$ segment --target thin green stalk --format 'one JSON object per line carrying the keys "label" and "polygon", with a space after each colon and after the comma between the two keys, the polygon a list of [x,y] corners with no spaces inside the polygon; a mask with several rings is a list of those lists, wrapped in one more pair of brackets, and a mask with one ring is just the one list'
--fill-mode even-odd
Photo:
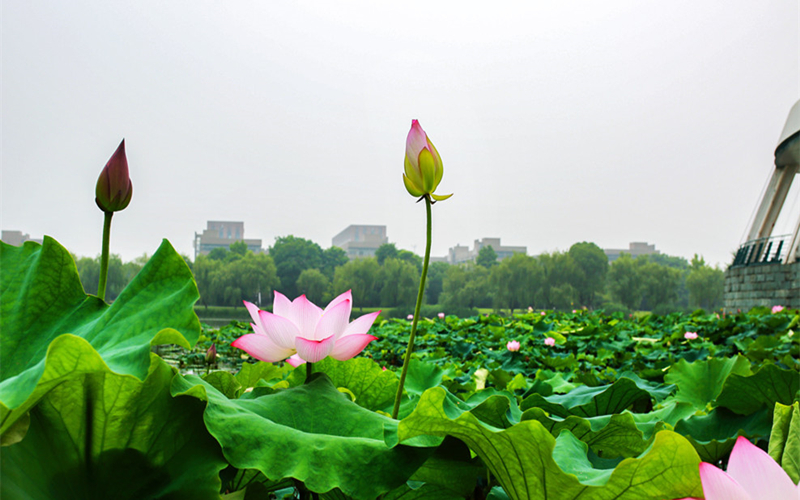
{"label": "thin green stalk", "polygon": [[104,218],[103,238],[100,268],[100,274],[98,288],[98,296],[105,302],[105,297],[109,260],[110,233],[111,223],[113,212],[106,211]]}
{"label": "thin green stalk", "polygon": [[392,413],[392,418],[397,419],[403,392],[404,385],[414,344],[415,337],[424,291],[430,257],[432,234],[432,220],[431,209],[432,203],[429,195],[425,195],[427,220],[426,247],[421,277],[414,314],[412,321],[412,327],[402,369],[398,388]]}

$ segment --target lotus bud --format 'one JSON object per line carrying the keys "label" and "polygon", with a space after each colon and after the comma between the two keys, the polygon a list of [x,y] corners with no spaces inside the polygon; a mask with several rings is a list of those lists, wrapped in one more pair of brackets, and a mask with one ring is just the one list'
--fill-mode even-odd
{"label": "lotus bud", "polygon": [[207,364],[211,365],[215,363],[217,355],[216,345],[212,344],[210,348],[207,351],[205,355],[205,360]]}
{"label": "lotus bud", "polygon": [[443,195],[433,195],[443,176],[443,167],[441,158],[438,152],[417,120],[412,120],[412,125],[407,137],[403,179],[406,189],[412,196],[417,197],[429,196],[438,202],[449,198],[453,194]]}
{"label": "lotus bud", "polygon": [[99,208],[105,212],[113,212],[120,211],[126,208],[130,202],[132,195],[132,183],[129,177],[128,165],[125,150],[124,138],[103,169],[98,179],[96,187],[96,202]]}
{"label": "lotus bud", "polygon": [[550,337],[548,337],[544,340],[544,344],[551,347],[554,346],[555,346],[556,342],[554,338]]}
{"label": "lotus bud", "polygon": [[519,351],[521,346],[519,342],[515,340],[513,340],[508,342],[506,346],[508,351],[513,352],[517,352]]}

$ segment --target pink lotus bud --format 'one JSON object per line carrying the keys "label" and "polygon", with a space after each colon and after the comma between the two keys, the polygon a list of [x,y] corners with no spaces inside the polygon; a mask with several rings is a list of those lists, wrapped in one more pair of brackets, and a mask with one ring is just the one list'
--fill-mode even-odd
{"label": "pink lotus bud", "polygon": [[771,310],[773,314],[776,313],[780,312],[784,310],[784,307],[781,305],[774,305]]}
{"label": "pink lotus bud", "polygon": [[508,351],[515,352],[516,352],[520,350],[520,344],[518,341],[512,340],[507,343],[507,347]]}
{"label": "pink lotus bud", "polygon": [[442,201],[453,195],[438,195],[432,194],[438,186],[443,176],[443,167],[441,158],[438,152],[417,120],[412,120],[412,125],[407,137],[403,179],[406,189],[412,196],[419,197],[430,195],[434,200]]}
{"label": "pink lotus bud", "polygon": [[127,160],[125,152],[124,138],[101,172],[96,185],[96,203],[100,209],[106,212],[114,212],[124,210],[128,205],[132,196],[132,183],[129,177],[129,173]]}
{"label": "pink lotus bud", "polygon": [[205,356],[205,360],[207,364],[214,364],[215,360],[216,360],[217,354],[216,346],[217,345],[213,344],[212,345],[207,351]]}
{"label": "pink lotus bud", "polygon": [[443,319],[445,318],[445,314],[443,312],[439,312],[441,313],[438,313],[438,317],[439,319]]}
{"label": "pink lotus bud", "polygon": [[407,320],[413,320],[414,317],[413,314],[409,314],[407,317]]}
{"label": "pink lotus bud", "polygon": [[546,314],[546,313],[545,311],[541,311],[540,315],[541,314],[543,316],[547,315]]}
{"label": "pink lotus bud", "polygon": [[384,365],[382,368],[382,371],[387,371],[387,369]]}
{"label": "pink lotus bud", "polygon": [[685,339],[689,340],[693,340],[698,338],[698,334],[695,332],[686,332],[684,335]]}
{"label": "pink lotus bud", "polygon": [[556,343],[554,338],[550,337],[547,337],[544,342],[546,344],[544,345],[551,346],[549,347],[555,346]]}

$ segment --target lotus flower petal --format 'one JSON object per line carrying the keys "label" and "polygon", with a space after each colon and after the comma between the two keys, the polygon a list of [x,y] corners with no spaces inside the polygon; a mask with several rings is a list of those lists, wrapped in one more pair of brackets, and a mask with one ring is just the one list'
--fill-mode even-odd
{"label": "lotus flower petal", "polygon": [[341,302],[326,312],[318,322],[316,328],[314,335],[314,339],[321,339],[333,335],[335,339],[340,337],[347,327],[349,323],[349,317],[351,308],[349,299]]}
{"label": "lotus flower petal", "polygon": [[323,312],[326,313],[341,302],[348,300],[352,307],[352,291],[348,290],[335,298],[327,305]]}
{"label": "lotus flower petal", "polygon": [[755,500],[730,476],[716,467],[708,463],[702,462],[699,467],[705,500]]}
{"label": "lotus flower petal", "polygon": [[242,349],[255,358],[265,362],[275,362],[283,360],[294,353],[294,349],[289,349],[283,348],[274,343],[268,335],[252,334],[247,334],[233,341],[232,346]]}
{"label": "lotus flower petal", "polygon": [[330,356],[339,361],[344,361],[352,358],[360,352],[372,341],[378,339],[375,336],[367,334],[353,334],[341,338],[337,340]]}
{"label": "lotus flower petal", "polygon": [[407,136],[406,149],[406,157],[410,159],[412,163],[416,162],[421,151],[425,148],[427,148],[429,143],[427,135],[420,125],[418,120],[414,119],[410,130]]}
{"label": "lotus flower petal", "polygon": [[273,314],[287,318],[291,317],[293,309],[292,301],[284,295],[279,292],[275,291],[274,293],[273,310],[272,309]]}
{"label": "lotus flower petal", "polygon": [[731,453],[726,473],[731,477],[754,499],[799,499],[798,491],[786,472],[766,452],[749,442],[746,438],[739,436]]}
{"label": "lotus flower petal", "polygon": [[424,194],[421,188],[415,184],[403,173],[403,181],[406,188],[409,193],[413,196],[418,197]]}
{"label": "lotus flower petal", "polygon": [[296,347],[298,356],[308,362],[314,363],[319,361],[330,355],[334,347],[336,341],[334,335],[333,335],[321,340],[308,339],[298,336],[295,340]]}
{"label": "lotus flower petal", "polygon": [[286,362],[290,365],[294,367],[297,367],[306,363],[306,361],[301,358],[296,354],[293,355],[286,359]]}
{"label": "lotus flower petal", "polygon": [[370,328],[381,311],[376,311],[361,316],[350,323],[339,337],[339,338],[352,335],[367,333]]}
{"label": "lotus flower petal", "polygon": [[283,348],[292,350],[295,346],[295,338],[300,335],[300,331],[294,323],[288,319],[265,311],[259,311],[261,326],[264,332],[274,343]]}

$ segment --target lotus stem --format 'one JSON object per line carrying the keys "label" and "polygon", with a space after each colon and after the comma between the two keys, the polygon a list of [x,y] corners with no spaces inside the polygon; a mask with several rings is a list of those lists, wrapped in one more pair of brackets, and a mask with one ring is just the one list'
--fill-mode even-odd
{"label": "lotus stem", "polygon": [[392,418],[397,419],[408,369],[414,345],[416,331],[420,314],[430,257],[432,234],[432,221],[431,208],[432,204],[430,195],[426,194],[424,197],[426,204],[427,226],[425,255],[423,262],[423,266],[417,298],[412,322],[412,326],[407,349],[405,355],[398,388],[392,413]]}
{"label": "lotus stem", "polygon": [[108,271],[109,261],[110,233],[111,223],[113,212],[109,211],[105,211],[104,220],[103,235],[99,282],[97,295],[101,300],[105,301],[105,297]]}
{"label": "lotus stem", "polygon": [[306,383],[308,382],[313,372],[313,363],[309,362],[306,362]]}

